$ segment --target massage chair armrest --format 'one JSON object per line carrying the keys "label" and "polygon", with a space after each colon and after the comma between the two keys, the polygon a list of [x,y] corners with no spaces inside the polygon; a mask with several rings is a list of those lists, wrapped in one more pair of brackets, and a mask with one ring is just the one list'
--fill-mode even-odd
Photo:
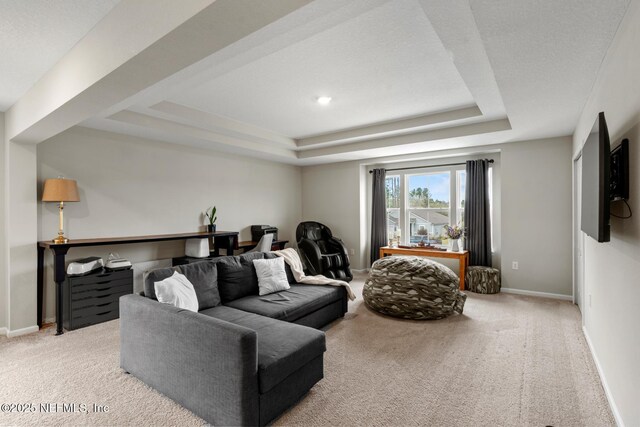
{"label": "massage chair armrest", "polygon": [[311,275],[317,275],[322,273],[321,251],[318,245],[312,240],[303,238],[297,242],[302,261],[305,269],[305,273]]}
{"label": "massage chair armrest", "polygon": [[205,419],[209,423],[217,425],[255,425],[259,423],[257,344],[257,334],[253,330],[202,314],[181,309],[138,295],[127,295],[120,298],[120,367]]}
{"label": "massage chair armrest", "polygon": [[345,267],[350,265],[350,262],[347,248],[341,239],[334,237],[332,237],[328,239],[328,241],[329,245],[335,250],[343,256],[344,260],[344,265]]}

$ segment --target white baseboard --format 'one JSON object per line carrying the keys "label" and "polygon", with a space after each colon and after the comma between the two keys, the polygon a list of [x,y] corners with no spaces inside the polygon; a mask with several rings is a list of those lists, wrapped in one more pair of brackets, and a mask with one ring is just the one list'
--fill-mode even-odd
{"label": "white baseboard", "polygon": [[54,323],[56,322],[56,318],[54,317],[49,317],[51,318],[47,318],[43,320],[43,323]]}
{"label": "white baseboard", "polygon": [[506,288],[502,287],[500,292],[531,296],[547,298],[558,299],[562,300],[573,301],[573,296],[569,295],[558,294],[552,293],[533,291],[517,289],[513,288]]}
{"label": "white baseboard", "polygon": [[37,332],[39,331],[39,327],[36,325],[33,326],[16,330],[8,330],[5,335],[9,338],[11,338],[32,333]]}
{"label": "white baseboard", "polygon": [[607,399],[617,425],[620,427],[624,427],[624,422],[623,422],[610,390],[600,363],[594,348],[591,340],[584,325],[582,328],[584,336],[589,348],[597,370],[602,384],[605,392],[605,395]]}
{"label": "white baseboard", "polygon": [[6,336],[7,334],[7,328],[5,327],[0,327],[0,336]]}

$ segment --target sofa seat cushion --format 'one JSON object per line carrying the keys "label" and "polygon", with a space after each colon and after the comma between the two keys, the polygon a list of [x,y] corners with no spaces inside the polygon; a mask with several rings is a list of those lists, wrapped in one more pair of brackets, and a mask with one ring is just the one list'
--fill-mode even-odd
{"label": "sofa seat cushion", "polygon": [[336,301],[344,297],[345,288],[323,285],[311,285],[296,284],[290,285],[290,289],[265,296],[253,295],[238,299],[225,303],[225,305],[241,310],[276,319],[292,322]]}
{"label": "sofa seat cushion", "polygon": [[225,306],[218,306],[199,312],[202,314],[252,329],[257,333],[258,349],[258,377],[260,393],[266,393],[296,371],[324,353],[326,349],[324,333],[315,329],[273,319]]}

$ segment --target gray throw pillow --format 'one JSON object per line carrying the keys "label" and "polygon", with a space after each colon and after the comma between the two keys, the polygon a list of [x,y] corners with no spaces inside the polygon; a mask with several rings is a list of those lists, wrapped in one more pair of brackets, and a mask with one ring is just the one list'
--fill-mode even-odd
{"label": "gray throw pillow", "polygon": [[157,299],[154,287],[155,282],[158,282],[170,277],[177,271],[186,276],[193,286],[197,296],[200,310],[211,308],[221,304],[221,300],[218,288],[218,271],[215,263],[204,261],[174,267],[158,269],[150,271],[145,279],[144,288],[144,292],[145,296],[153,299]]}
{"label": "gray throw pillow", "polygon": [[157,297],[155,293],[154,284],[167,278],[172,276],[177,269],[172,267],[168,267],[166,268],[161,268],[148,271],[144,276],[144,295],[149,298],[157,300]]}
{"label": "gray throw pillow", "polygon": [[218,271],[216,263],[204,261],[183,265],[177,267],[177,271],[185,275],[189,281],[193,284],[194,289],[198,298],[199,306],[199,311],[205,309],[214,307],[221,304],[221,300],[218,288]]}
{"label": "gray throw pillow", "polygon": [[251,256],[232,256],[222,258],[217,260],[218,272],[218,287],[222,303],[232,301],[246,296],[258,294],[258,282],[255,270],[252,260],[265,258],[262,253],[252,253]]}

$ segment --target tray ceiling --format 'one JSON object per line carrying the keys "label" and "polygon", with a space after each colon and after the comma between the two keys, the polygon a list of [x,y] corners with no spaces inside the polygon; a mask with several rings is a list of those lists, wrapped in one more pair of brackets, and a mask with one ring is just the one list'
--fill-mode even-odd
{"label": "tray ceiling", "polygon": [[[213,114],[256,125],[296,139],[374,123],[454,109],[475,104],[472,96],[418,2],[414,1],[387,2],[352,18],[216,78],[171,97],[169,101]],[[326,94],[334,99],[326,106],[317,103],[315,98]]]}
{"label": "tray ceiling", "polygon": [[[254,13],[255,26],[245,26],[250,0],[188,0],[195,15],[129,61],[137,65],[117,69],[119,82],[125,76],[137,86],[91,102],[94,113],[76,121],[83,126],[175,143],[225,151],[301,165],[404,154],[567,135],[571,134],[596,78],[597,72],[630,1],[626,0],[555,0],[497,0],[269,0],[262,14]],[[182,65],[166,76],[144,67],[143,55],[175,55]],[[82,117],[72,103],[82,97],[69,97],[67,111]],[[218,28],[202,28],[208,16],[215,17]],[[316,98],[325,95],[333,97],[329,105],[319,105]],[[118,16],[126,16],[127,3],[119,4]],[[198,56],[191,51],[198,46]]]}

